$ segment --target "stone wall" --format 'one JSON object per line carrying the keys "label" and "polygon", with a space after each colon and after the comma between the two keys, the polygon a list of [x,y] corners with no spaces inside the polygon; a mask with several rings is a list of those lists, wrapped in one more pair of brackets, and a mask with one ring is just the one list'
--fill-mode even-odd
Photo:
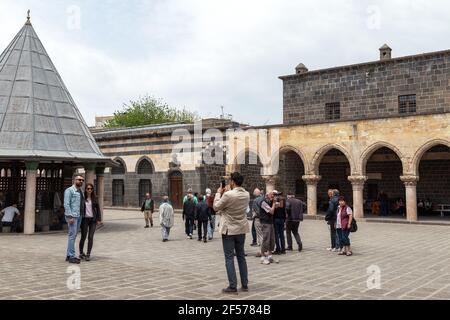
{"label": "stone wall", "polygon": [[[113,201],[112,197],[113,193],[113,185],[112,181],[116,179],[124,181],[124,189],[125,193],[124,198],[124,207],[140,207],[139,184],[140,179],[151,180],[152,188],[152,195],[154,200],[159,204],[163,195],[169,192],[168,172],[157,172],[150,175],[139,175],[135,173],[127,173],[124,175],[112,175],[106,172],[104,181],[105,185],[105,193],[104,202],[105,206],[113,206]],[[189,188],[192,188],[194,192],[200,193],[204,191],[202,180],[203,174],[199,171],[185,171],[183,174],[183,185],[184,193],[186,193]]]}
{"label": "stone wall", "polygon": [[284,84],[283,107],[284,124],[307,124],[337,121],[325,119],[325,103],[340,102],[341,120],[353,120],[399,116],[398,103],[398,96],[416,94],[417,98],[417,114],[426,114],[450,112],[450,51],[445,52],[428,54],[412,57],[408,57],[379,62],[356,65],[309,72],[304,74],[282,77]]}

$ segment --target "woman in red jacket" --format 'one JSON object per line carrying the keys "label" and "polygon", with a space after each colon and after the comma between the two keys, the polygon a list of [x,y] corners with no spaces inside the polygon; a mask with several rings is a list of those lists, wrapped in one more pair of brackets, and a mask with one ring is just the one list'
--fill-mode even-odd
{"label": "woman in red jacket", "polygon": [[349,237],[351,225],[353,217],[353,213],[351,208],[347,205],[345,199],[342,195],[339,199],[339,204],[337,213],[336,228],[339,244],[341,248],[340,252],[337,254],[342,255],[351,256],[352,252],[351,245]]}

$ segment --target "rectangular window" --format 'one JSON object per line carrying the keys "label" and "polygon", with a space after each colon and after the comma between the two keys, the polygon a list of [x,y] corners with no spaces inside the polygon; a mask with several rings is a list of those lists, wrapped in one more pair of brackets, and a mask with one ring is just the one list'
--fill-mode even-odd
{"label": "rectangular window", "polygon": [[405,95],[403,96],[399,96],[399,113],[402,114],[415,113],[416,111],[416,95]]}
{"label": "rectangular window", "polygon": [[325,106],[325,114],[326,120],[336,120],[340,119],[340,102],[336,102],[332,103],[327,103]]}

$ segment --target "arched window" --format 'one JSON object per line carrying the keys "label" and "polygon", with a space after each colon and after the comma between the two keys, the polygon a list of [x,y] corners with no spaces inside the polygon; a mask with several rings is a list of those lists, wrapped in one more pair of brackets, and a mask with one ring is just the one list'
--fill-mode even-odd
{"label": "arched window", "polygon": [[151,163],[146,159],[144,159],[139,163],[137,173],[140,174],[152,174],[153,172],[153,167]]}
{"label": "arched window", "polygon": [[120,164],[120,166],[112,168],[112,174],[115,175],[121,175],[125,174],[126,170],[125,171],[125,166],[122,160],[116,160],[116,162]]}

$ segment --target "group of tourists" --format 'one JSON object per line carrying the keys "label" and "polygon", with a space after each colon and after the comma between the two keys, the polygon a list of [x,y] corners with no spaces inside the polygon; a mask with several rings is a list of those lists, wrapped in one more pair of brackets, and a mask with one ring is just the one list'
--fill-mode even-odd
{"label": "group of tourists", "polygon": [[182,217],[185,224],[185,233],[188,239],[193,239],[193,233],[196,228],[198,231],[198,241],[202,241],[205,243],[213,239],[214,231],[215,230],[216,212],[213,207],[214,201],[211,189],[206,189],[206,195],[193,195],[192,190],[188,190],[188,193],[183,200],[183,206]]}
{"label": "group of tourists", "polygon": [[[275,190],[264,193],[260,188],[253,191],[254,199],[250,207],[250,194],[242,187],[244,178],[239,172],[231,174],[230,185],[221,184],[214,196],[209,188],[204,195],[194,195],[190,189],[183,200],[182,217],[185,223],[185,232],[188,239],[192,239],[195,225],[198,231],[198,241],[208,242],[214,236],[216,214],[220,216],[219,231],[221,235],[229,286],[221,291],[226,294],[238,294],[234,256],[237,259],[241,282],[241,291],[248,291],[248,274],[245,250],[246,235],[249,230],[248,212],[251,212],[253,235],[252,246],[260,246],[257,255],[263,265],[280,262],[272,256],[286,254],[286,251],[294,251],[293,240],[294,238],[299,252],[303,251],[303,243],[298,231],[307,205],[290,193],[285,198],[282,193]],[[97,226],[102,220],[102,216],[93,185],[88,183],[83,194],[82,189],[84,182],[83,176],[76,174],[73,178],[74,184],[65,191],[64,198],[65,217],[69,227],[67,257],[67,262],[79,264],[81,260],[89,261],[92,250],[95,231]],[[353,215],[352,210],[338,190],[328,190],[329,202],[325,219],[329,225],[331,245],[329,251],[348,256],[353,255],[349,235],[352,229]],[[168,242],[170,231],[174,224],[174,210],[167,195],[164,195],[159,206],[159,221],[161,228],[162,242]],[[153,214],[155,210],[155,203],[150,194],[147,193],[140,209],[144,214],[145,228],[154,227]],[[81,229],[81,239],[79,243],[79,258],[75,253],[75,241],[79,229]],[[88,240],[87,253],[83,253],[86,239]]]}
{"label": "group of tourists", "polygon": [[[253,237],[252,246],[260,246],[260,251],[255,255],[261,258],[261,263],[267,265],[274,262],[279,263],[278,259],[274,259],[272,255],[277,255],[286,254],[286,251],[293,251],[293,242],[292,237],[293,235],[298,247],[298,251],[302,251],[303,245],[299,232],[298,232],[300,223],[303,219],[305,203],[291,194],[284,198],[282,194],[276,190],[264,194],[258,187],[253,194],[255,198],[252,207],[252,214],[253,222],[252,229],[255,229],[256,236]],[[285,238],[285,231],[286,229],[287,248]]]}

